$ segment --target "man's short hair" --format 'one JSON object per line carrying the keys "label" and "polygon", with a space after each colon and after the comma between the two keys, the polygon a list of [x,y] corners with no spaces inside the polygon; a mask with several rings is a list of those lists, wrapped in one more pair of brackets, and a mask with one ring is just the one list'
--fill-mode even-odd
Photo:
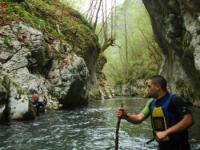
{"label": "man's short hair", "polygon": [[167,90],[167,81],[166,80],[163,76],[159,75],[155,75],[151,77],[150,80],[155,84],[159,84],[160,86],[163,90]]}

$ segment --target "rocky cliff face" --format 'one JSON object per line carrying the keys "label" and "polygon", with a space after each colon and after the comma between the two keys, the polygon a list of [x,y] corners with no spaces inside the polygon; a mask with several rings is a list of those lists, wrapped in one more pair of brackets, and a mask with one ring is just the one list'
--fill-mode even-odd
{"label": "rocky cliff face", "polygon": [[200,8],[200,0],[143,0],[146,8],[149,13],[156,40],[162,50],[163,56],[163,64],[161,69],[161,73],[166,77],[169,82],[169,86],[171,91],[175,92],[186,98],[186,100],[192,103],[197,106],[200,106],[200,95],[199,91],[200,87]]}
{"label": "rocky cliff face", "polygon": [[[57,109],[59,101],[66,107],[82,105],[87,103],[87,98],[85,94],[87,89],[85,87],[89,76],[87,67],[83,58],[77,56],[76,54],[72,53],[70,47],[65,46],[62,50],[64,44],[57,41],[53,41],[51,45],[46,46],[43,34],[39,31],[23,23],[18,23],[14,22],[11,24],[0,27],[0,43],[1,50],[0,55],[2,83],[1,93],[2,97],[2,105],[2,112],[5,111],[5,108],[9,107],[11,119],[23,119],[23,115],[29,112],[31,100],[32,91],[37,91],[42,99],[48,99],[47,108],[52,109]],[[54,54],[51,50],[62,51],[62,55],[60,59],[55,59]],[[10,84],[5,84],[5,78],[8,78]],[[71,95],[70,93],[71,91],[77,94]],[[20,38],[24,38],[24,40],[20,40]],[[9,93],[9,97],[5,97],[8,95]],[[7,99],[7,103],[5,102]]]}
{"label": "rocky cliff face", "polygon": [[[41,99],[47,100],[46,109],[57,109],[61,107],[66,108],[87,105],[89,97],[90,91],[96,83],[95,65],[99,53],[98,42],[96,36],[91,28],[77,12],[60,4],[59,1],[51,1],[51,3],[43,1],[35,1],[27,3],[0,3],[0,8],[1,12],[0,19],[0,120],[19,119],[26,120],[35,118],[35,109],[32,104],[31,99],[33,91],[37,91]],[[63,18],[65,14],[68,18]],[[54,13],[56,9],[60,10]],[[58,12],[62,10],[62,13]]]}

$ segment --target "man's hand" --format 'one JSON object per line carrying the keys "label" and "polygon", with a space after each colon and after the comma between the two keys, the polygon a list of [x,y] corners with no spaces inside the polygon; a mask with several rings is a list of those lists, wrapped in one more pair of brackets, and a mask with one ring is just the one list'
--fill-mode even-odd
{"label": "man's hand", "polygon": [[191,114],[188,114],[184,115],[184,116],[181,121],[178,122],[178,123],[164,131],[160,132],[157,132],[156,134],[159,139],[162,139],[166,137],[171,134],[181,131],[190,127],[193,123],[193,118]]}
{"label": "man's hand", "polygon": [[136,124],[140,123],[144,120],[146,119],[146,118],[143,113],[140,113],[136,115],[128,115],[125,109],[123,109],[125,108],[121,106],[121,108],[120,106],[116,114],[116,115],[118,118],[127,120],[129,122]]}
{"label": "man's hand", "polygon": [[166,130],[164,131],[156,132],[156,135],[158,139],[162,141],[163,140],[166,138],[167,138],[168,134]]}
{"label": "man's hand", "polygon": [[122,107],[120,107],[117,112],[116,114],[118,118],[125,119],[127,119],[128,116],[124,108]]}

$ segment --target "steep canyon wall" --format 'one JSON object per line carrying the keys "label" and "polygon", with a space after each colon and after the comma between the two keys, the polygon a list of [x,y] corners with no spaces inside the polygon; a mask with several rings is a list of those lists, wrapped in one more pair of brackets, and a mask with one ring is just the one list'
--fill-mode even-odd
{"label": "steep canyon wall", "polygon": [[200,85],[200,8],[200,0],[142,0],[150,16],[152,27],[154,32],[155,38],[160,47],[162,51],[163,57],[163,63],[161,68],[160,73],[166,77],[169,83],[169,87],[171,91],[175,92],[182,96],[189,102],[197,106],[200,106],[200,91],[199,93]]}

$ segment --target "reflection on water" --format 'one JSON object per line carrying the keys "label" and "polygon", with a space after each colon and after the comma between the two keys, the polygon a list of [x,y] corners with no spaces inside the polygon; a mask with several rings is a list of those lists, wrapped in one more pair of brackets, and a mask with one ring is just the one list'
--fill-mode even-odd
{"label": "reflection on water", "polygon": [[[144,105],[145,101],[144,99],[134,98],[116,98],[118,99],[111,100],[99,101],[98,103],[92,104],[88,107],[81,108],[73,110],[63,111],[50,112],[46,112],[46,114],[40,116],[33,121],[27,122],[13,122],[9,125],[0,125],[0,150],[25,150],[29,149],[42,150],[110,150],[114,149],[115,129],[116,124],[117,120],[115,116],[116,110],[122,101],[128,112],[137,113],[141,110]],[[138,125],[134,125],[124,121],[121,122],[121,126],[119,134],[120,138],[119,149],[122,150],[152,150],[156,149],[157,142],[153,142],[147,145],[143,144],[149,139],[152,138],[151,128],[149,119]],[[198,114],[200,114],[200,109],[194,108],[193,109],[195,120],[195,124],[190,130],[190,140],[192,143],[193,149],[200,149],[200,124]]]}

